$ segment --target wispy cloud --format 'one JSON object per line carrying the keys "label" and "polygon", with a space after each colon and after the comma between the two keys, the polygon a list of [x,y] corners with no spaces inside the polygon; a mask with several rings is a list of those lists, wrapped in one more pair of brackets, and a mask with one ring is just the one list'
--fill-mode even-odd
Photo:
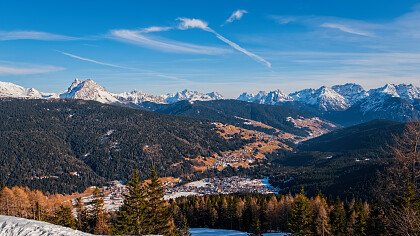
{"label": "wispy cloud", "polygon": [[174,28],[170,27],[166,27],[158,26],[150,26],[152,27],[148,27],[140,30],[137,32],[144,33],[148,33],[157,32],[168,31]]}
{"label": "wispy cloud", "polygon": [[123,69],[127,69],[132,70],[136,68],[132,68],[118,65],[109,63],[103,62],[88,58],[84,57],[83,57],[69,53],[60,51],[57,52],[60,52],[62,54],[75,59],[92,63],[105,66],[117,68]]}
{"label": "wispy cloud", "polygon": [[31,64],[13,63],[0,63],[0,76],[3,75],[26,75],[39,74],[55,72],[64,70],[66,68],[49,65],[35,65]]}
{"label": "wispy cloud", "polygon": [[321,27],[335,29],[339,30],[343,32],[353,34],[362,36],[371,37],[373,36],[373,33],[366,31],[354,28],[351,26],[346,25],[338,23],[325,23],[321,24]]}
{"label": "wispy cloud", "polygon": [[84,57],[83,57],[69,53],[56,50],[58,52],[66,56],[79,60],[96,64],[115,68],[131,70],[131,71],[135,71],[144,73],[146,75],[160,77],[174,80],[185,81],[184,79],[179,78],[175,76],[168,75],[158,72],[151,70],[142,69],[129,67],[104,62]]}
{"label": "wispy cloud", "polygon": [[268,17],[275,21],[279,24],[284,25],[291,24],[291,23],[304,25],[315,29],[326,28],[330,29],[334,29],[347,34],[351,34],[359,36],[370,37],[376,36],[373,31],[380,27],[380,25],[351,19],[342,18],[327,16],[284,16],[272,15]]}
{"label": "wispy cloud", "polygon": [[215,35],[216,37],[236,50],[243,53],[251,58],[256,61],[268,67],[269,68],[271,68],[271,63],[259,56],[245,49],[221,35],[214,30],[208,26],[208,23],[199,19],[181,18],[177,18],[180,22],[178,26],[179,29],[184,30],[193,28],[197,28],[211,33]]}
{"label": "wispy cloud", "polygon": [[78,40],[79,38],[63,35],[50,33],[46,32],[36,31],[0,31],[0,41],[19,40],[30,40],[51,41],[63,41]]}
{"label": "wispy cloud", "polygon": [[137,30],[130,30],[123,29],[119,30],[112,30],[110,33],[112,38],[121,41],[145,47],[150,48],[156,49],[161,51],[181,53],[203,54],[212,55],[226,54],[228,50],[222,48],[209,46],[205,46],[187,43],[175,41],[163,38],[157,38],[146,35]]}
{"label": "wispy cloud", "polygon": [[239,20],[244,16],[242,15],[249,13],[245,10],[239,9],[235,11],[234,11],[228,19],[226,19],[225,23],[231,23],[237,20]]}

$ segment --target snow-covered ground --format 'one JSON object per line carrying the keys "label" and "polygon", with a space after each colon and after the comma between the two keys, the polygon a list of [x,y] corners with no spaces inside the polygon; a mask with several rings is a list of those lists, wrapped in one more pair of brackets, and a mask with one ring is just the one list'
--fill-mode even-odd
{"label": "snow-covered ground", "polygon": [[[249,233],[232,230],[217,229],[201,228],[192,228],[191,227],[190,232],[192,235],[193,236],[247,236],[248,234]],[[289,234],[283,233],[265,233],[264,236],[285,236]]]}
{"label": "snow-covered ground", "polygon": [[60,226],[55,225],[48,223],[40,221],[30,220],[27,219],[8,216],[0,216],[0,235],[3,236],[88,236],[92,234],[83,233],[83,232]]}

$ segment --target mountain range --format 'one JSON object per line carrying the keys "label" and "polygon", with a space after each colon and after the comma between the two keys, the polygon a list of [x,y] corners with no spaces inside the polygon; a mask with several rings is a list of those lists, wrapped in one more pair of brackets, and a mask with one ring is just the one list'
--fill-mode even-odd
{"label": "mountain range", "polygon": [[[420,117],[420,87],[410,84],[387,84],[382,87],[366,90],[360,85],[352,83],[348,83],[343,85],[323,86],[317,89],[305,89],[287,94],[278,89],[269,92],[261,91],[255,94],[243,92],[236,100],[265,105],[280,105],[293,108],[344,126],[356,124],[376,119],[386,119],[398,121],[405,121]],[[15,84],[6,82],[0,82],[0,97],[24,98],[29,99],[74,99],[91,100],[108,104],[120,104],[156,111],[162,111],[162,104],[174,104],[180,101],[206,101],[225,100],[223,96],[216,92],[202,93],[185,89],[180,92],[162,95],[152,95],[137,91],[114,93],[110,92],[92,80],[83,81],[76,79],[64,93],[44,93],[32,88],[27,89]],[[181,114],[185,112],[177,111]]]}

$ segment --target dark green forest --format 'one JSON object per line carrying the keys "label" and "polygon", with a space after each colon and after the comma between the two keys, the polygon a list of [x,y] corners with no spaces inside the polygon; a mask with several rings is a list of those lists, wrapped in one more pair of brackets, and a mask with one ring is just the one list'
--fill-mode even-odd
{"label": "dark green forest", "polygon": [[87,186],[102,184],[109,180],[126,180],[133,169],[147,170],[142,173],[142,177],[148,176],[151,164],[154,163],[160,174],[164,176],[181,176],[193,173],[191,165],[184,157],[193,158],[198,155],[204,156],[226,150],[237,149],[243,145],[244,141],[239,138],[235,138],[228,140],[221,138],[214,130],[214,125],[209,122],[190,118],[169,116],[141,110],[102,104],[96,102],[71,100],[21,100],[5,99],[0,101],[0,170],[0,181],[8,186],[23,185],[50,192],[59,192],[70,193],[76,191],[83,191]]}

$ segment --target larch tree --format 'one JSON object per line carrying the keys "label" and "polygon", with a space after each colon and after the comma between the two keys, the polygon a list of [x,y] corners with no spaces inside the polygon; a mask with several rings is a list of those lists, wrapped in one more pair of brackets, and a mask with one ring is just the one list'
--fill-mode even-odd
{"label": "larch tree", "polygon": [[318,194],[313,201],[313,211],[314,217],[313,221],[314,225],[314,229],[315,235],[323,236],[330,235],[331,233],[331,228],[329,216],[329,208],[327,203],[325,199],[319,195]]}
{"label": "larch tree", "polygon": [[110,234],[111,230],[110,231],[109,217],[108,213],[104,208],[104,202],[103,193],[99,191],[98,187],[94,192],[94,196],[92,214],[94,224],[94,228],[93,233],[96,234],[105,235]]}

